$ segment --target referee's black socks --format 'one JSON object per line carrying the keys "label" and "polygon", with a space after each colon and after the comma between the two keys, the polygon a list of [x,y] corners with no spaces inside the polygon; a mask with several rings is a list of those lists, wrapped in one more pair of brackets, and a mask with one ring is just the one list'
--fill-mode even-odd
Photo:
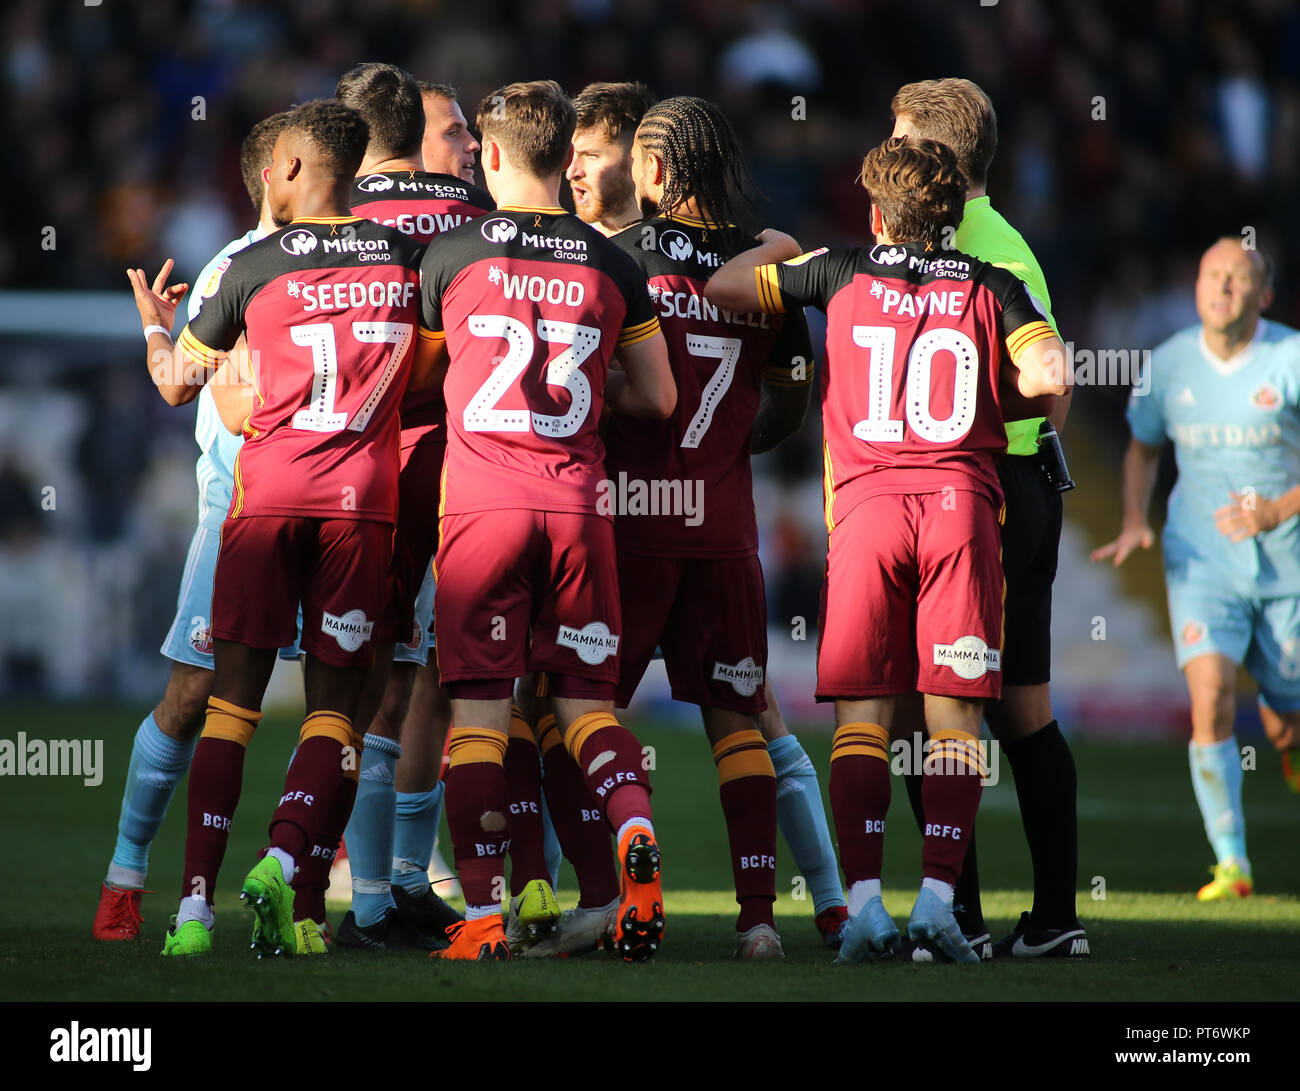
{"label": "referee's black socks", "polygon": [[1002,745],[1013,772],[1023,824],[1031,855],[1034,879],[1033,919],[1036,927],[1053,929],[1071,927],[1077,923],[1075,900],[1077,877],[1077,775],[1072,753],[1055,719],[1033,735]]}

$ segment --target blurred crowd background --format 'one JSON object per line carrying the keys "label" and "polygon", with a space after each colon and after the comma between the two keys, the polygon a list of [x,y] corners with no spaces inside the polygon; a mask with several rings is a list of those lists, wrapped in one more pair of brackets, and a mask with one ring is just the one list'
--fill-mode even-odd
{"label": "blurred crowd background", "polygon": [[[1300,144],[1300,6],[1288,0],[1103,2],[1012,0],[800,0],[701,4],[661,0],[366,0],[293,0],[273,5],[232,0],[91,5],[10,0],[0,18],[5,46],[0,121],[17,162],[0,174],[7,229],[0,233],[0,289],[112,292],[121,311],[134,316],[123,267],[155,269],[170,255],[185,280],[253,220],[238,172],[238,145],[253,122],[294,102],[331,95],[338,75],[359,60],[391,60],[424,79],[455,84],[469,118],[482,95],[512,79],[554,78],[574,94],[591,80],[642,79],[661,97],[693,93],[721,102],[737,129],[765,201],[762,218],[810,245],[858,243],[867,237],[867,202],[854,180],[863,152],[888,134],[893,90],[913,79],[963,74],[988,91],[999,113],[1000,143],[988,186],[994,203],[1026,237],[1044,267],[1062,335],[1081,348],[1143,350],[1196,319],[1190,291],[1198,256],[1217,236],[1250,230],[1280,261],[1274,319],[1300,325],[1300,273],[1288,259],[1300,242],[1300,218],[1294,211]],[[192,410],[169,410],[153,392],[133,339],[63,336],[82,316],[72,307],[39,336],[13,334],[10,319],[29,299],[0,294],[0,694],[145,694],[165,673],[156,649],[166,631],[194,515]],[[1058,595],[1058,673],[1070,674],[1070,609],[1082,642],[1103,601],[1136,645],[1157,644],[1148,673],[1172,674],[1155,556],[1141,559],[1123,584],[1087,568],[1082,551],[1116,529],[1124,388],[1081,388],[1066,442],[1080,489],[1070,495]],[[812,651],[823,551],[819,429],[812,419],[802,435],[762,461],[758,497],[774,634],[805,616],[811,637],[792,657],[806,675]],[[1096,676],[1099,649],[1080,644],[1081,680]]]}

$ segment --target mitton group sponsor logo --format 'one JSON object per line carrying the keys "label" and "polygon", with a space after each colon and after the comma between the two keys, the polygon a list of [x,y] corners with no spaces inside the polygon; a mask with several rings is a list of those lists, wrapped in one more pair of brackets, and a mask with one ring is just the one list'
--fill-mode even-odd
{"label": "mitton group sponsor logo", "polygon": [[573,649],[583,663],[593,666],[599,665],[611,656],[617,655],[620,638],[617,634],[612,634],[607,624],[602,621],[592,621],[578,629],[563,625],[559,626],[556,642],[557,646]]}
{"label": "mitton group sponsor logo", "polygon": [[920,255],[910,255],[908,263],[909,270],[917,271],[924,275],[931,275],[951,279],[965,280],[970,278],[971,267],[968,261],[960,258],[947,258],[941,257],[931,258]]}
{"label": "mitton group sponsor logo", "polygon": [[359,181],[356,186],[360,191],[369,193],[376,192],[382,192],[392,188],[394,181],[391,177],[380,174],[371,174]]}
{"label": "mitton group sponsor logo", "polygon": [[148,1071],[151,1067],[151,1028],[120,1027],[112,1028],[83,1027],[78,1021],[72,1021],[68,1027],[58,1027],[51,1030],[49,1058],[54,1063],[86,1062],[130,1063],[134,1071]]}
{"label": "mitton group sponsor logo", "polygon": [[357,652],[364,643],[371,639],[375,622],[367,619],[363,611],[359,609],[353,609],[340,616],[333,615],[327,611],[323,611],[321,631],[334,638],[342,650],[349,653]]}
{"label": "mitton group sponsor logo", "polygon": [[694,256],[696,264],[714,268],[719,267],[722,263],[721,257],[716,253],[698,249],[687,234],[677,229],[666,229],[658,235],[658,249],[672,261],[685,262]]}
{"label": "mitton group sponsor logo", "polygon": [[746,656],[737,665],[715,662],[713,666],[712,679],[730,684],[741,697],[752,697],[763,683],[764,677],[763,668],[755,664],[752,657]]}
{"label": "mitton group sponsor logo", "polygon": [[327,238],[323,240],[323,253],[353,253],[361,255],[365,260],[380,261],[391,260],[389,240],[385,239],[359,238],[354,233],[335,238]]}
{"label": "mitton group sponsor logo", "polygon": [[1000,650],[990,648],[984,640],[969,633],[959,638],[951,644],[936,643],[933,647],[934,666],[947,666],[959,677],[966,680],[974,680],[984,676],[990,670],[1000,670]]}
{"label": "mitton group sponsor logo", "polygon": [[869,254],[869,259],[877,264],[890,265],[902,264],[907,258],[907,253],[903,248],[891,245],[881,244],[875,244]]}
{"label": "mitton group sponsor logo", "polygon": [[629,477],[625,471],[620,471],[616,479],[604,479],[597,483],[596,512],[605,516],[680,516],[686,526],[699,526],[703,521],[703,480],[662,479],[646,480]]}
{"label": "mitton group sponsor logo", "polygon": [[0,776],[71,776],[82,777],[84,786],[97,787],[102,781],[104,743],[102,739],[53,739],[29,738],[26,732],[19,731],[16,739],[0,738]]}
{"label": "mitton group sponsor logo", "polygon": [[563,260],[579,262],[586,262],[588,247],[586,240],[569,238],[561,236],[546,236],[539,233],[525,232],[522,236],[522,241],[525,246],[548,250],[553,257]]}
{"label": "mitton group sponsor logo", "polygon": [[658,243],[660,251],[666,256],[675,261],[683,261],[691,257],[694,252],[694,246],[690,238],[684,233],[675,229],[668,229],[660,233]]}
{"label": "mitton group sponsor logo", "polygon": [[481,234],[485,240],[492,243],[501,244],[509,242],[516,238],[519,232],[517,224],[511,219],[504,217],[489,217],[483,221],[480,228]]}
{"label": "mitton group sponsor logo", "polygon": [[306,228],[297,228],[283,232],[280,237],[279,244],[283,251],[292,256],[304,256],[314,251],[319,241],[315,233]]}

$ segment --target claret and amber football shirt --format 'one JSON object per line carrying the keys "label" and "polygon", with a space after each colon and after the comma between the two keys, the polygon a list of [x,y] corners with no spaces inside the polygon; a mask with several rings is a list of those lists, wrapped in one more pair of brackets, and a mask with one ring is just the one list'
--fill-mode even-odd
{"label": "claret and amber football shirt", "polygon": [[256,383],[255,408],[245,426],[246,440],[235,463],[235,486],[229,517],[272,515],[394,521],[397,504],[398,450],[398,404],[407,383],[418,316],[418,264],[422,245],[398,231],[359,217],[302,219],[235,254],[195,319],[182,331],[178,344],[192,357],[214,366],[245,331]]}
{"label": "claret and amber football shirt", "polygon": [[[495,210],[495,202],[485,190],[451,175],[413,170],[369,173],[353,181],[350,206],[355,214],[397,229],[420,243],[428,244],[434,237]],[[432,386],[408,392],[401,404],[402,445],[404,450],[415,443],[446,440],[445,409],[441,387]]]}
{"label": "claret and amber football shirt", "polygon": [[955,250],[929,250],[922,244],[904,243],[851,249],[815,250],[784,263],[757,267],[754,275],[762,309],[783,314],[790,305],[813,305],[827,312],[828,324],[822,386],[827,527],[840,522],[861,500],[877,494],[940,491],[946,486],[982,492],[1002,502],[995,457],[1006,450],[1007,440],[998,393],[999,367],[1035,342],[1054,335],[1019,280],[1009,273]]}
{"label": "claret and amber football shirt", "polygon": [[604,453],[598,430],[610,360],[618,348],[650,338],[659,331],[642,272],[624,252],[578,218],[557,208],[504,208],[433,240],[421,265],[421,337],[446,338],[450,361],[444,389],[448,417],[448,450],[444,470],[443,511],[448,514],[514,508],[597,514]]}
{"label": "claret and amber football shirt", "polygon": [[[650,295],[664,333],[679,397],[674,414],[665,421],[618,417],[606,431],[606,464],[611,480],[625,499],[615,524],[619,552],[672,556],[730,557],[756,554],[758,539],[750,464],[751,436],[763,382],[789,386],[811,384],[814,370],[807,326],[800,308],[784,315],[727,311],[707,301],[703,291],[709,275],[737,253],[757,245],[758,241],[733,227],[710,227],[697,219],[656,217],[631,226],[611,239],[630,254],[647,275]],[[686,518],[672,502],[674,489],[696,497],[696,507]],[[643,491],[644,503],[628,503],[636,498],[635,487]]]}

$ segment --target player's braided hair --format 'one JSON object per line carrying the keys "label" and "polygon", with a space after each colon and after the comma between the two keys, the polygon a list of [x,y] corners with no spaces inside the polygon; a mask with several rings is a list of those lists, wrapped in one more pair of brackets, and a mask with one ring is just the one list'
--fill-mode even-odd
{"label": "player's braided hair", "polygon": [[369,127],[360,113],[336,99],[318,99],[302,104],[290,112],[284,132],[301,132],[317,147],[322,165],[336,177],[350,179],[354,177],[364,157],[369,140]]}
{"label": "player's braided hair", "polygon": [[936,248],[944,243],[944,228],[956,229],[963,216],[967,184],[952,148],[933,140],[891,137],[865,155],[858,179],[881,212],[893,242],[926,242]]}
{"label": "player's braided hair", "polygon": [[636,136],[644,149],[661,157],[664,165],[664,188],[657,210],[664,215],[686,200],[694,198],[706,223],[719,228],[730,223],[745,227],[756,215],[756,189],[731,125],[716,105],[701,98],[680,96],[661,101],[645,113]]}

